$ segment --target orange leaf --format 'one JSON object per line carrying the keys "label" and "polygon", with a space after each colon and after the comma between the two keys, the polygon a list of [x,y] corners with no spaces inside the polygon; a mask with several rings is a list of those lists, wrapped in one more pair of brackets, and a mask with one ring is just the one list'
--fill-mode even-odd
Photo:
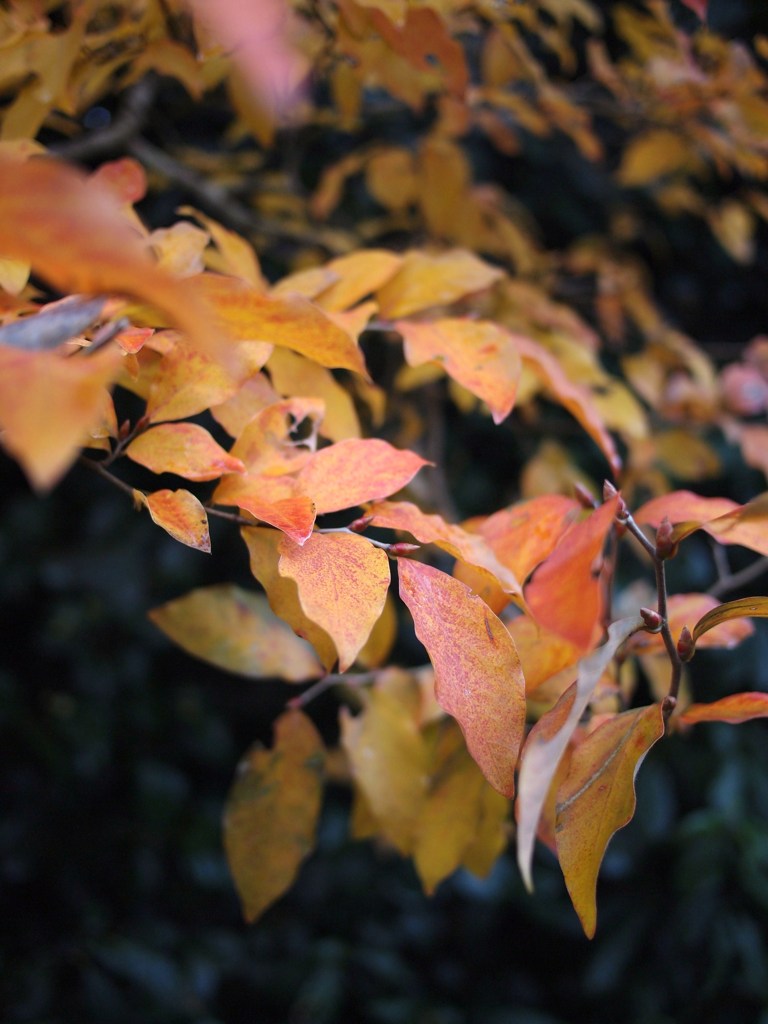
{"label": "orange leaf", "polygon": [[57,352],[25,352],[0,346],[0,426],[3,446],[19,461],[33,486],[44,491],[57,482],[75,460],[89,430],[100,421],[104,407],[105,389],[117,376],[122,359],[120,349],[110,346],[90,357],[66,357]]}
{"label": "orange leaf", "polygon": [[401,266],[403,258],[398,254],[379,249],[370,249],[358,251],[335,259],[325,265],[325,269],[334,275],[337,280],[316,296],[318,305],[328,311],[341,311],[349,309],[363,299],[385,285]]}
{"label": "orange leaf", "polygon": [[152,377],[146,413],[151,422],[182,419],[204,411],[212,405],[219,404],[235,394],[239,386],[239,380],[223,365],[201,352],[191,351],[185,347],[175,346],[164,355]]}
{"label": "orange leaf", "polygon": [[437,700],[446,712],[456,718],[463,730],[469,751],[490,783],[501,793],[510,797],[514,791],[514,774],[525,723],[525,685],[515,645],[505,627],[489,608],[462,583],[429,566],[400,558],[398,562],[400,582],[400,595],[413,617],[417,636],[424,645],[435,669]]}
{"label": "orange leaf", "polygon": [[[297,472],[308,460],[315,445],[324,410],[323,401],[313,398],[294,398],[276,402],[257,412],[244,427],[231,450],[231,454],[243,462],[249,473],[276,476]],[[302,442],[296,442],[291,435],[302,425]]]}
{"label": "orange leaf", "polygon": [[693,639],[695,644],[700,637],[710,630],[724,622],[745,617],[768,617],[768,597],[756,597],[739,599],[721,604],[707,612],[696,624],[693,630]]}
{"label": "orange leaf", "polygon": [[689,705],[677,720],[684,723],[693,724],[700,722],[715,721],[733,724],[739,724],[757,718],[768,717],[768,693],[757,691],[735,694],[710,703]]}
{"label": "orange leaf", "polygon": [[615,476],[621,474],[622,464],[613,440],[607,429],[591,395],[587,389],[570,381],[566,376],[556,359],[542,347],[530,339],[519,335],[514,335],[524,365],[528,366],[541,380],[557,401],[575,418],[594,441],[606,457]]}
{"label": "orange leaf", "polygon": [[160,425],[136,437],[126,449],[126,453],[131,459],[158,474],[168,472],[196,481],[206,481],[215,479],[226,473],[240,473],[246,471],[243,463],[226,452],[203,427],[190,423],[171,423]]}
{"label": "orange leaf", "polygon": [[607,643],[579,662],[576,682],[565,691],[555,706],[540,718],[531,730],[523,748],[520,764],[517,804],[517,860],[526,887],[532,891],[531,861],[539,821],[551,783],[561,759],[583,715],[604,672],[620,647],[634,631],[642,627],[642,620],[638,617],[619,620],[609,627]]}
{"label": "orange leaf", "polygon": [[440,515],[423,513],[415,504],[407,502],[394,502],[382,501],[371,506],[367,513],[372,516],[370,526],[408,532],[418,541],[425,544],[433,543],[470,565],[485,569],[495,577],[506,593],[522,601],[522,589],[514,574],[496,558],[483,538],[468,532],[458,525],[446,523]]}
{"label": "orange leaf", "polygon": [[153,521],[175,539],[184,544],[210,554],[211,549],[207,515],[201,503],[191,492],[182,489],[175,491],[165,489],[149,494],[143,495],[142,500],[148,510]]}
{"label": "orange leaf", "polygon": [[260,527],[242,527],[241,535],[248,549],[251,572],[265,590],[271,610],[289,625],[297,635],[312,644],[326,671],[330,672],[337,660],[336,647],[326,632],[306,616],[301,606],[295,581],[279,574],[278,567],[280,555],[279,547],[282,537],[278,530]]}
{"label": "orange leaf", "polygon": [[425,323],[411,323],[402,320],[396,321],[394,328],[403,336],[405,357],[410,366],[419,366],[428,362],[436,362],[443,366],[447,374],[487,404],[497,425],[504,420],[513,409],[521,368],[521,361],[511,333],[502,327],[490,321],[448,318]]}
{"label": "orange leaf", "polygon": [[393,319],[410,315],[415,312],[433,307],[452,303],[470,294],[486,289],[504,277],[504,272],[486,263],[470,252],[458,249],[435,256],[417,251],[407,253],[400,268],[394,276],[379,289],[376,296],[382,317]]}
{"label": "orange leaf", "polygon": [[599,574],[601,555],[608,531],[612,528],[619,497],[614,497],[568,530],[553,553],[539,567],[525,590],[526,600],[533,616],[541,625],[568,640],[582,650],[588,649],[592,644],[603,613],[604,597]]}
{"label": "orange leaf", "polygon": [[636,802],[634,782],[639,767],[649,750],[664,734],[664,720],[660,703],[626,712],[605,722],[576,747],[571,757],[569,774],[557,793],[556,839],[558,856],[572,902],[588,938],[593,938],[596,922],[596,886],[598,873],[607,845],[615,832],[626,825],[633,816]]}
{"label": "orange leaf", "polygon": [[346,368],[367,377],[367,373],[361,351],[349,334],[335,324],[322,310],[300,295],[265,296],[239,279],[211,274],[204,274],[192,279],[195,286],[216,311],[222,323],[232,336],[240,340],[257,341],[287,347],[329,368]]}
{"label": "orange leaf", "polygon": [[422,467],[431,464],[412,451],[397,449],[379,438],[361,439],[351,438],[338,442],[315,453],[301,470],[297,478],[302,490],[313,499],[318,514],[356,507],[368,501],[385,498],[404,487]]}
{"label": "orange leaf", "polygon": [[282,395],[303,396],[312,396],[325,402],[325,410],[320,431],[324,437],[334,441],[361,436],[360,424],[352,396],[334,377],[332,372],[316,363],[285,348],[276,348],[268,363],[268,370],[273,387]]}
{"label": "orange leaf", "polygon": [[281,540],[278,573],[295,581],[303,612],[332,638],[339,655],[339,671],[344,672],[348,669],[367,640],[376,621],[382,613],[390,581],[387,553],[356,534],[331,534],[313,533],[302,547],[288,538]]}
{"label": "orange leaf", "polygon": [[149,617],[155,625],[188,653],[220,668],[250,678],[281,678],[291,683],[321,676],[322,669],[309,645],[294,634],[286,624],[272,614],[264,595],[246,591],[234,585],[220,584],[194,590],[151,611]]}
{"label": "orange leaf", "polygon": [[698,528],[700,524],[728,513],[739,508],[738,503],[726,498],[707,498],[685,490],[679,490],[652,499],[636,510],[632,517],[640,524],[647,524],[657,528],[666,516],[672,524],[689,523],[693,529]]}
{"label": "orange leaf", "polygon": [[315,506],[310,498],[297,491],[294,478],[251,475],[243,475],[229,474],[222,479],[211,500],[216,504],[234,505],[248,512],[258,520],[268,523],[282,531],[298,544],[303,544],[311,535],[315,519]]}
{"label": "orange leaf", "polygon": [[704,498],[689,491],[678,491],[653,499],[641,507],[635,515],[636,521],[657,527],[665,516],[675,525],[673,540],[677,542],[701,528],[720,543],[742,545],[768,557],[768,492],[762,494],[741,506],[727,498]]}
{"label": "orange leaf", "polygon": [[311,721],[299,710],[285,712],[275,723],[275,740],[272,752],[253,747],[239,765],[237,777],[227,799],[224,817],[224,843],[227,858],[247,921],[253,921],[291,886],[302,862],[313,848],[320,811],[325,754],[321,738]]}
{"label": "orange leaf", "polygon": [[526,615],[520,615],[508,624],[509,631],[514,641],[520,657],[526,684],[526,693],[529,694],[552,676],[569,666],[575,666],[582,651],[568,641],[540,627]]}
{"label": "orange leaf", "polygon": [[192,284],[172,277],[154,264],[134,229],[122,213],[117,197],[97,180],[87,178],[73,168],[51,159],[32,159],[25,162],[0,159],[0,252],[6,257],[28,261],[36,272],[63,293],[117,293],[138,298],[163,312],[172,324],[187,334],[192,345],[216,357],[226,353],[227,343],[213,328],[211,318]]}

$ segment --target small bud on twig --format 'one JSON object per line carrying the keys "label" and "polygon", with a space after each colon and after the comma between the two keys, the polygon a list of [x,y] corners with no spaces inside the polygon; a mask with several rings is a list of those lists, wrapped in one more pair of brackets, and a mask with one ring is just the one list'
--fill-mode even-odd
{"label": "small bud on twig", "polygon": [[396,542],[388,546],[388,553],[393,556],[406,555],[410,554],[420,549],[421,545],[407,542]]}
{"label": "small bud on twig", "polygon": [[673,540],[673,528],[669,518],[665,516],[658,528],[656,532],[656,556],[661,559],[666,559],[674,556],[677,549],[677,545]]}
{"label": "small bud on twig", "polygon": [[695,652],[695,643],[692,635],[687,626],[684,626],[677,643],[677,652],[680,658],[683,662],[687,662],[691,660]]}
{"label": "small bud on twig", "polygon": [[578,482],[575,482],[573,486],[574,488],[574,495],[581,505],[586,509],[593,510],[597,507],[597,503],[594,497],[591,493],[585,486]]}
{"label": "small bud on twig", "polygon": [[364,515],[350,523],[348,529],[356,533],[360,533],[364,531],[374,518],[374,515]]}
{"label": "small bud on twig", "polygon": [[643,606],[640,610],[640,615],[643,620],[646,631],[652,633],[659,633],[663,626],[663,619],[658,611]]}
{"label": "small bud on twig", "polygon": [[618,494],[616,487],[609,481],[605,480],[603,484],[603,500],[607,502]]}

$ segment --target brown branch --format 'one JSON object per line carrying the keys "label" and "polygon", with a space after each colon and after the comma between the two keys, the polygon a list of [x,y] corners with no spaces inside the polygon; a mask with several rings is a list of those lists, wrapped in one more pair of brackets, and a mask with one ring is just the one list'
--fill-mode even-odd
{"label": "brown branch", "polygon": [[60,157],[72,161],[86,162],[126,150],[131,139],[140,133],[148,118],[157,94],[157,78],[152,74],[148,74],[127,92],[123,103],[111,123],[107,126],[76,138],[54,144],[50,148],[51,152]]}

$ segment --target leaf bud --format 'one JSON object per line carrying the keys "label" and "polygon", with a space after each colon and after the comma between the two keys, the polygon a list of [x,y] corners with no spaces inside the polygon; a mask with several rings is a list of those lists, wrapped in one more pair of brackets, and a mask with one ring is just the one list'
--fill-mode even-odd
{"label": "leaf bud", "polygon": [[683,662],[687,662],[691,660],[695,652],[695,643],[692,635],[687,626],[684,626],[680,634],[677,644],[677,653]]}
{"label": "leaf bud", "polygon": [[126,419],[120,424],[117,437],[119,441],[123,441],[129,434],[131,430],[130,420]]}
{"label": "leaf bud", "polygon": [[607,502],[618,494],[616,487],[608,480],[606,479],[603,484],[603,501]]}
{"label": "leaf bud", "polygon": [[575,482],[573,486],[574,488],[574,495],[581,505],[586,509],[593,510],[597,507],[597,503],[594,497],[588,489],[579,482]]}
{"label": "leaf bud", "polygon": [[363,515],[350,523],[348,528],[355,533],[360,533],[364,531],[374,518],[374,515]]}
{"label": "leaf bud", "polygon": [[665,516],[656,531],[656,556],[660,559],[665,559],[675,556],[677,545],[673,540],[673,528],[669,518]]}
{"label": "leaf bud", "polygon": [[421,545],[407,542],[396,542],[388,546],[388,553],[392,556],[408,555],[420,549]]}
{"label": "leaf bud", "polygon": [[670,695],[664,697],[661,703],[661,709],[664,716],[667,717],[673,712],[677,705],[677,697]]}
{"label": "leaf bud", "polygon": [[646,631],[652,633],[659,633],[663,625],[663,619],[658,611],[645,607],[641,607],[639,613],[643,621],[644,625]]}

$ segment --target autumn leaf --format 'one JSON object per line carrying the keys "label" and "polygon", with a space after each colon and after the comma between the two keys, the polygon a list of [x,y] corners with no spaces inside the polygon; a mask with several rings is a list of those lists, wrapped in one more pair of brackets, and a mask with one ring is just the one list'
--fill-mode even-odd
{"label": "autumn leaf", "polygon": [[450,304],[467,295],[488,288],[505,275],[502,271],[481,260],[472,253],[464,250],[455,250],[437,255],[431,255],[417,251],[407,253],[399,270],[375,293],[382,317],[393,319],[407,316],[424,309]]}
{"label": "autumn leaf", "polygon": [[245,920],[252,922],[291,886],[303,861],[313,848],[320,811],[325,753],[321,737],[311,722],[300,710],[290,710],[275,721],[273,749],[269,751],[254,746],[240,763],[237,777],[227,799],[224,815],[224,842],[227,859],[242,904]]}
{"label": "autumn leaf", "polygon": [[399,320],[393,326],[403,336],[405,357],[410,366],[419,366],[428,362],[436,362],[442,366],[447,374],[489,406],[495,423],[501,423],[513,409],[522,366],[513,335],[504,328],[490,321],[446,318],[429,322],[415,323]]}
{"label": "autumn leaf", "polygon": [[136,437],[126,449],[126,453],[131,459],[158,474],[168,472],[195,481],[206,481],[215,479],[226,473],[241,473],[245,471],[243,463],[226,452],[203,427],[192,423],[167,423],[158,426]]}
{"label": "autumn leaf", "polygon": [[316,363],[287,349],[277,347],[268,361],[267,367],[273,387],[282,395],[301,396],[312,396],[324,402],[325,410],[319,429],[322,436],[334,441],[360,437],[362,432],[352,395],[334,377],[332,372]]}
{"label": "autumn leaf", "polygon": [[[683,628],[724,607],[717,599],[706,593],[694,593],[690,594],[675,594],[668,596],[667,617],[673,639],[677,641]],[[732,648],[754,632],[754,628],[748,618],[742,617],[750,612],[736,613],[732,615],[725,615],[722,621],[712,625],[702,638],[699,647],[718,648]],[[627,649],[643,653],[651,651],[664,651],[663,636],[642,631],[632,636]]]}
{"label": "autumn leaf", "polygon": [[694,627],[692,633],[694,643],[698,642],[699,638],[720,624],[745,617],[768,617],[768,597],[756,597],[739,599],[722,604],[710,610],[700,618]]}
{"label": "autumn leaf", "polygon": [[157,308],[188,337],[191,344],[210,355],[228,357],[226,340],[214,330],[210,313],[188,281],[175,278],[154,264],[129,221],[123,216],[118,199],[107,187],[60,162],[45,158],[25,161],[0,159],[0,251],[4,257],[27,261],[40,276],[63,293],[104,294],[116,293],[136,298]]}
{"label": "autumn leaf", "polygon": [[165,353],[151,379],[146,414],[151,422],[179,420],[202,412],[211,406],[221,403],[235,394],[240,384],[240,379],[225,366],[203,353],[191,350],[182,346],[175,346]]}
{"label": "autumn leaf", "polygon": [[576,681],[563,694],[555,706],[540,718],[529,734],[521,754],[516,808],[517,828],[517,860],[525,884],[530,892],[533,888],[531,870],[534,845],[540,817],[551,783],[561,759],[592,697],[599,680],[621,646],[631,634],[643,626],[642,618],[619,619],[609,627],[607,643],[579,662]]}
{"label": "autumn leaf", "polygon": [[735,694],[710,703],[696,703],[688,706],[676,720],[682,723],[689,724],[711,721],[739,724],[753,719],[768,717],[768,693],[760,691],[753,691]]}
{"label": "autumn leaf", "polygon": [[366,642],[376,621],[382,613],[390,581],[389,561],[385,552],[358,535],[345,533],[319,533],[315,532],[302,546],[285,537],[280,545],[279,575],[295,581],[302,609],[306,616],[328,634],[338,651],[340,672],[344,672],[351,666],[360,650]]}
{"label": "autumn leaf", "polygon": [[387,442],[378,438],[358,439],[352,438],[338,442],[315,453],[298,474],[297,481],[302,490],[314,500],[318,515],[358,506],[368,501],[384,498],[402,489],[422,467],[431,464],[413,451],[396,449]]}
{"label": "autumn leaf", "polygon": [[680,0],[684,4],[697,14],[702,21],[706,21],[708,4],[708,0]]}
{"label": "autumn leaf", "polygon": [[107,395],[106,389],[118,375],[122,357],[119,349],[110,346],[88,357],[66,357],[57,352],[26,352],[0,345],[0,421],[2,444],[20,463],[33,486],[39,490],[46,490],[55,485],[75,460],[90,428],[99,422]]}
{"label": "autumn leaf", "polygon": [[336,278],[330,285],[319,292],[316,297],[317,304],[327,311],[333,312],[347,310],[385,285],[394,275],[401,266],[403,258],[396,253],[381,249],[367,249],[355,252],[330,261],[324,268]]}
{"label": "autumn leaf", "polygon": [[187,490],[182,489],[174,491],[164,489],[148,494],[135,491],[141,502],[147,508],[153,521],[177,541],[209,554],[211,549],[207,515],[205,510],[197,497]]}
{"label": "autumn leaf", "polygon": [[623,713],[603,723],[573,750],[567,779],[561,784],[557,795],[556,828],[557,853],[571,899],[588,938],[593,938],[596,925],[596,888],[598,872],[608,843],[615,832],[631,821],[636,803],[634,781],[638,770],[649,749],[663,736],[665,727],[661,704],[656,704]]}
{"label": "autumn leaf", "polygon": [[514,791],[514,775],[525,722],[525,685],[516,649],[508,631],[494,613],[462,583],[427,565],[401,558],[398,562],[401,597],[413,617],[417,636],[424,645],[435,669],[437,699],[445,711],[457,719],[464,733],[469,751],[490,783],[502,794],[510,797]]}
{"label": "autumn leaf", "polygon": [[321,676],[322,669],[309,645],[294,634],[286,624],[272,614],[264,595],[247,591],[234,585],[220,584],[197,589],[150,611],[149,616],[156,626],[187,652],[217,667],[251,678],[281,678],[291,683]]}
{"label": "autumn leaf", "polygon": [[525,596],[532,615],[541,625],[569,641],[583,651],[591,646],[601,622],[604,598],[600,577],[601,556],[608,532],[612,528],[619,498],[613,497],[585,519],[573,525],[563,536],[557,548],[539,567],[525,590]]}
{"label": "autumn leaf", "polygon": [[768,557],[768,492],[759,495],[743,506],[725,498],[705,498],[688,491],[676,491],[652,500],[640,507],[634,517],[638,523],[651,525],[657,528],[666,516],[675,527],[672,534],[672,541],[676,543],[698,530],[702,529],[720,543],[747,547]]}
{"label": "autumn leaf", "polygon": [[297,490],[294,477],[286,476],[263,476],[247,474],[228,474],[221,481],[213,495],[212,503],[222,505],[233,505],[251,514],[255,519],[272,525],[298,544],[302,544],[311,536],[315,520],[315,505],[309,497]]}

